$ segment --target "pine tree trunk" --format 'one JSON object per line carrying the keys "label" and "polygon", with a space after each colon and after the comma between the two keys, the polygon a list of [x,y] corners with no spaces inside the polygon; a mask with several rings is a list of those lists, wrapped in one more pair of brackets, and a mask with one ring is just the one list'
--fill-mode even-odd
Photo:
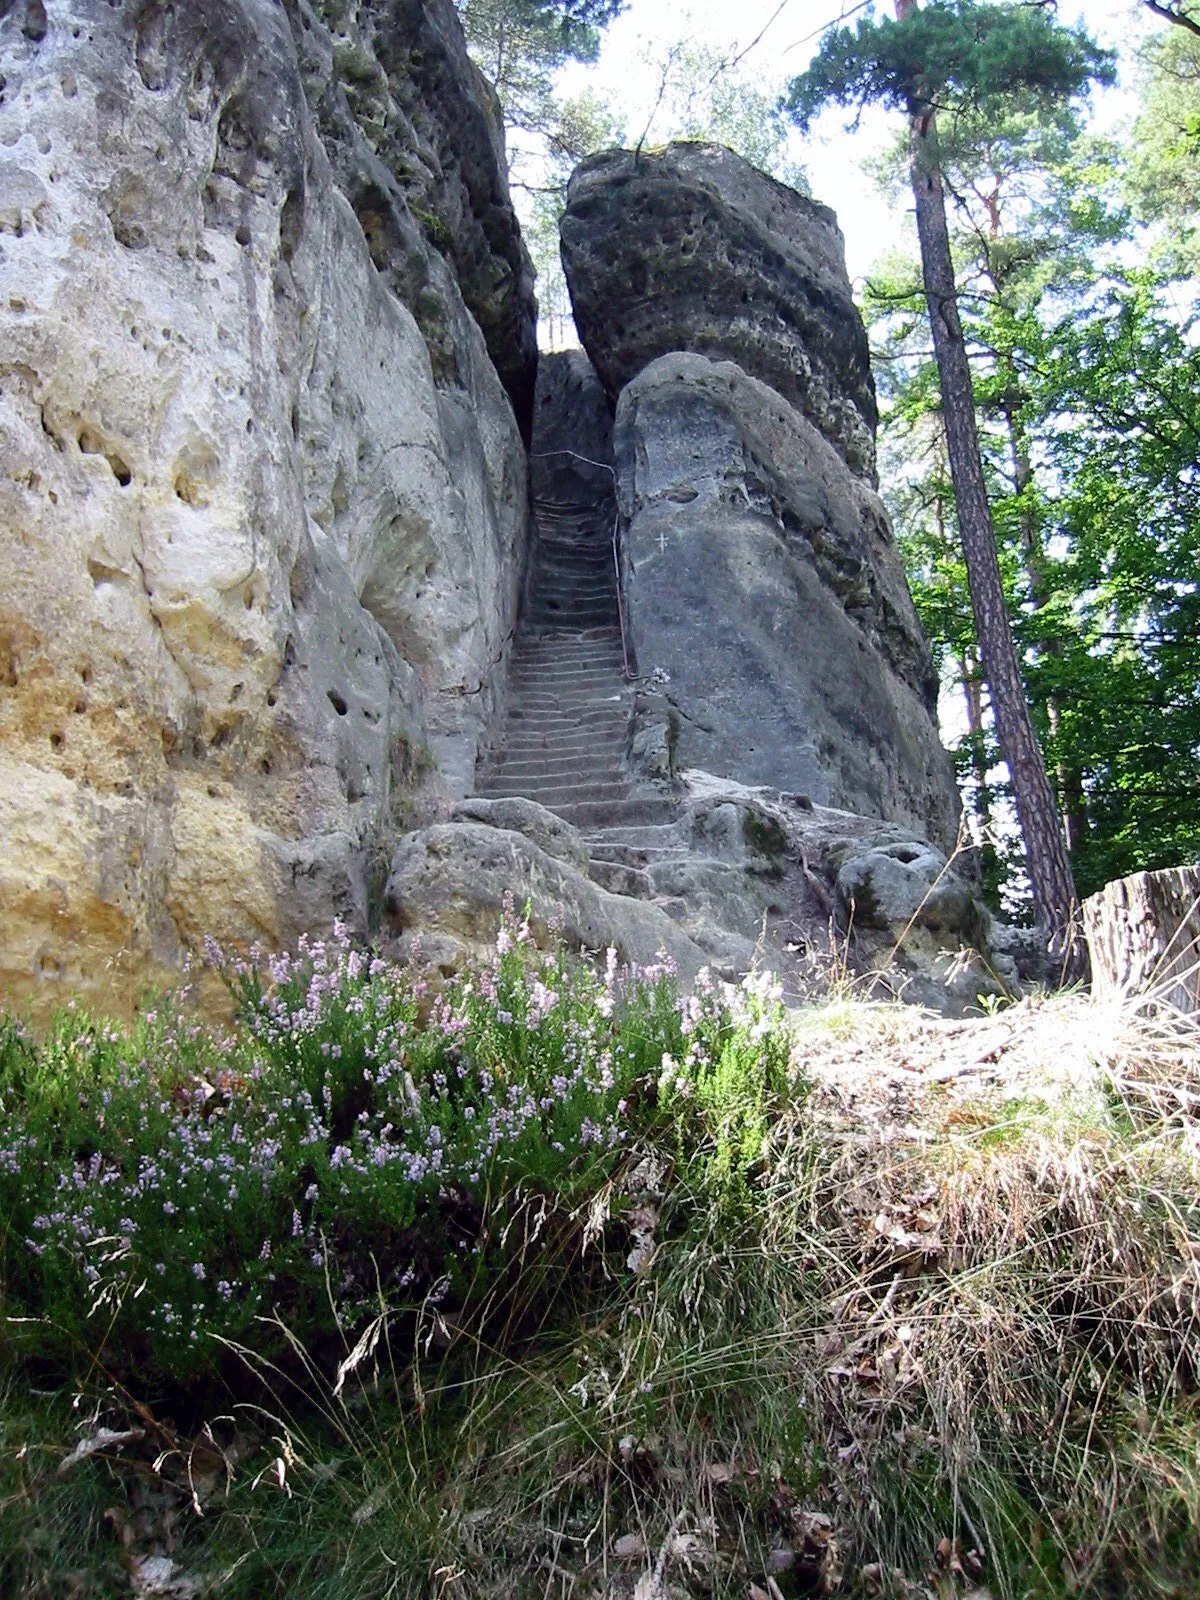
{"label": "pine tree trunk", "polygon": [[[1061,760],[1057,768],[1058,786],[1068,851],[1072,854],[1084,845],[1090,830],[1085,793],[1079,769]],[[1020,398],[1015,370],[1005,363],[1010,392],[1003,408],[1009,435],[1016,495],[1022,496],[1033,482],[1033,470],[1028,439],[1017,409]],[[1044,563],[1044,547],[1036,520],[1026,506],[1020,512],[1021,546],[1034,610],[1041,610],[1050,599]],[[1052,739],[1057,739],[1061,725],[1061,704],[1058,696],[1051,692],[1045,699],[1045,714]],[[1040,648],[1045,656],[1061,661],[1064,649],[1060,639],[1053,637],[1044,640]]]}
{"label": "pine tree trunk", "polygon": [[989,781],[982,691],[983,682],[979,666],[972,651],[967,650],[958,664],[967,716],[971,767],[975,788],[974,809],[981,837],[979,848],[979,867],[985,889],[995,888],[998,878],[999,857],[995,842],[996,835],[993,813],[993,795]]}
{"label": "pine tree trunk", "polygon": [[[911,170],[926,295],[941,386],[944,423],[975,624],[1002,752],[1010,773],[1038,921],[1049,934],[1053,961],[1064,982],[1087,977],[1087,953],[1080,929],[1080,912],[1058,810],[1029,713],[1005,599],[976,428],[974,391],[960,319],[933,112],[928,106],[910,105]],[[900,18],[911,8],[912,0],[896,0]]]}

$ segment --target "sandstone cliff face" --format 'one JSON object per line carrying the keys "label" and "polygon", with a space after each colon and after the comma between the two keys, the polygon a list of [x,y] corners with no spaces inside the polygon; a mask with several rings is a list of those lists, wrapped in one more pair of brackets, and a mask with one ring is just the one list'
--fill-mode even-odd
{"label": "sandstone cliff face", "polygon": [[572,178],[562,229],[563,256],[581,334],[617,407],[615,445],[621,510],[626,618],[641,680],[633,755],[645,776],[666,780],[691,767],[745,784],[804,792],[818,803],[901,824],[949,848],[960,808],[952,770],[935,728],[936,678],[882,503],[873,487],[875,405],[865,332],[850,292],[835,214],[766,177],[724,147],[692,142],[645,154],[611,151],[585,161]]}
{"label": "sandstone cliff face", "polygon": [[204,936],[286,942],[339,916],[364,927],[369,884],[419,795],[466,791],[480,731],[495,709],[490,670],[515,617],[527,542],[525,460],[512,402],[527,406],[534,354],[527,265],[507,203],[495,119],[462,50],[451,3],[282,6],[275,0],[162,0],[113,6],[107,0],[15,1],[0,18],[0,912],[0,989],[43,1005],[75,991],[106,1006],[125,1004]]}
{"label": "sandstone cliff face", "polygon": [[820,804],[903,824],[950,849],[957,831],[958,797],[948,756],[940,744],[935,720],[936,678],[882,503],[805,417],[736,364],[676,353],[655,360],[621,393],[615,433],[623,530],[626,618],[644,688],[639,696],[636,752],[652,776],[694,767],[743,783],[805,793]]}
{"label": "sandstone cliff face", "polygon": [[873,478],[877,412],[865,330],[853,302],[835,213],[766,176],[721,145],[680,142],[652,152],[607,151],[583,161],[572,178],[561,229],[563,259],[580,336],[612,399],[655,357],[676,350],[731,360],[778,392],[830,440],[856,475]]}

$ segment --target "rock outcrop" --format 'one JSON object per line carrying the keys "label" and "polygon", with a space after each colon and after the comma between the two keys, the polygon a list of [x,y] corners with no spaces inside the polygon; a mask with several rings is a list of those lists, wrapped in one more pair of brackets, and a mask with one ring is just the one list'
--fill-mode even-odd
{"label": "rock outcrop", "polygon": [[306,94],[340,187],[360,220],[377,269],[421,325],[437,375],[468,391],[471,355],[455,327],[463,301],[484,335],[490,360],[504,385],[526,438],[529,432],[537,368],[535,277],[508,194],[502,118],[494,92],[467,55],[453,0],[373,0],[348,6],[340,0],[307,0],[293,25]]}
{"label": "rock outcrop", "polygon": [[[792,997],[820,987],[832,972],[862,974],[866,986],[958,1011],[1016,978],[972,887],[928,834],[954,842],[954,792],[929,714],[929,661],[878,500],[818,432],[775,393],[734,366],[684,354],[659,358],[621,393],[615,437],[598,379],[581,351],[544,356],[539,371],[532,463],[536,535],[526,607],[508,661],[507,711],[478,775],[479,795],[400,843],[388,885],[385,924],[396,944],[450,970],[495,940],[506,895],[528,910],[535,939],[558,933],[574,946],[644,964],[664,952],[688,981],[702,964],[733,980],[758,963],[776,969]],[[616,477],[625,542],[624,617],[641,654],[627,679],[611,552]]]}
{"label": "rock outcrop", "polygon": [[506,901],[528,909],[531,932],[539,944],[561,936],[572,947],[598,953],[614,947],[622,961],[645,965],[665,956],[688,983],[702,965],[731,981],[758,965],[775,970],[793,1000],[826,988],[831,978],[858,980],[863,994],[895,995],[957,1015],[974,1007],[980,995],[1012,992],[1021,976],[995,924],[951,861],[912,830],[810,802],[807,797],[743,785],[694,770],[679,776],[676,803],[666,818],[576,828],[533,800],[478,800],[459,803],[448,822],[416,831],[403,840],[394,859],[385,902],[385,926],[399,955],[411,954],[417,941],[423,958],[450,972],[494,943]]}
{"label": "rock outcrop", "polygon": [[528,908],[532,929],[539,941],[562,937],[570,947],[599,953],[613,946],[624,962],[645,966],[666,956],[687,983],[706,962],[705,953],[661,907],[624,894],[611,893],[593,881],[576,863],[583,844],[576,830],[556,842],[544,826],[534,828],[526,815],[524,831],[480,822],[461,812],[455,820],[417,831],[403,840],[393,860],[385,904],[391,929],[404,951],[419,934],[424,957],[453,970],[468,951],[480,952],[495,941],[505,905]]}
{"label": "rock outcrop", "polygon": [[339,915],[362,929],[402,822],[431,797],[468,792],[481,730],[496,713],[494,664],[516,617],[527,543],[526,461],[513,406],[528,406],[534,355],[529,272],[507,198],[496,110],[467,59],[450,0],[344,5],[247,0],[17,2],[0,8],[0,910],[0,990],[42,1005],[71,993],[121,1007],[202,939],[286,941]]}
{"label": "rock outcrop", "polygon": [[561,230],[563,261],[580,336],[614,403],[620,393],[655,356],[682,350],[730,360],[777,391],[832,443],[856,475],[873,479],[877,411],[866,336],[847,281],[842,238],[832,211],[766,176],[721,145],[678,143],[650,152],[607,151],[585,160],[571,178]]}
{"label": "rock outcrop", "polygon": [[[528,603],[511,657],[508,710],[478,781],[494,799],[406,839],[394,859],[386,904],[392,933],[450,966],[495,937],[505,891],[529,906],[536,936],[556,925],[572,944],[640,961],[661,947],[688,978],[701,961],[731,979],[758,962],[775,968],[795,996],[839,973],[859,973],[869,986],[958,1012],[1017,979],[972,885],[951,863],[960,809],[950,761],[936,734],[936,676],[872,472],[874,411],[863,326],[851,301],[834,217],[713,146],[680,146],[640,160],[613,152],[585,164],[571,181],[563,251],[582,332],[616,408],[615,427],[601,399],[601,383],[580,353],[545,357],[540,370],[533,445],[536,539]],[[621,589],[612,584],[609,464],[616,483]]]}
{"label": "rock outcrop", "polygon": [[697,768],[747,784],[808,793],[816,802],[911,827],[948,850],[955,841],[959,804],[952,768],[936,730],[936,678],[882,503],[808,420],[774,392],[733,363],[673,353],[651,362],[620,394],[615,435],[622,523],[625,612],[640,678],[635,752],[648,775],[669,778],[676,769]]}

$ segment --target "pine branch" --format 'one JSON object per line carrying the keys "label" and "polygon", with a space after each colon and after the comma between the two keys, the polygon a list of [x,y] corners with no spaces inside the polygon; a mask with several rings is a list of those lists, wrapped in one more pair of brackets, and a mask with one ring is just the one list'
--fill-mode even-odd
{"label": "pine branch", "polygon": [[1175,0],[1173,5],[1170,0],[1142,0],[1147,9],[1164,20],[1183,28],[1200,38],[1200,20],[1193,17],[1183,9],[1183,0]]}

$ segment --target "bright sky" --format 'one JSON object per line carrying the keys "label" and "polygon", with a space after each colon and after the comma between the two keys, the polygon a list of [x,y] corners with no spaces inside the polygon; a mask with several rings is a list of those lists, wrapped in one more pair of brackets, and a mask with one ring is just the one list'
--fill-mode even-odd
{"label": "bright sky", "polygon": [[[740,70],[774,92],[803,69],[816,47],[821,28],[854,3],[849,0],[774,0],[631,0],[626,11],[607,31],[601,58],[596,67],[572,69],[561,78],[563,91],[574,94],[586,84],[624,109],[631,138],[640,132],[658,93],[658,67],[667,46],[686,36],[737,56],[765,29],[762,39],[747,55]],[[867,113],[855,133],[845,131],[845,114],[836,108],[824,114],[807,141],[796,137],[795,156],[807,169],[815,198],[835,207],[845,236],[850,275],[857,283],[904,227],[903,218],[890,213],[860,164],[892,136],[899,120],[877,111]],[[1060,0],[1059,17],[1066,24],[1081,19],[1102,44],[1122,47],[1122,74],[1128,80],[1134,67],[1132,48],[1151,20],[1136,0]],[[1130,112],[1129,91],[1121,86],[1096,96],[1096,123],[1107,127]]]}

